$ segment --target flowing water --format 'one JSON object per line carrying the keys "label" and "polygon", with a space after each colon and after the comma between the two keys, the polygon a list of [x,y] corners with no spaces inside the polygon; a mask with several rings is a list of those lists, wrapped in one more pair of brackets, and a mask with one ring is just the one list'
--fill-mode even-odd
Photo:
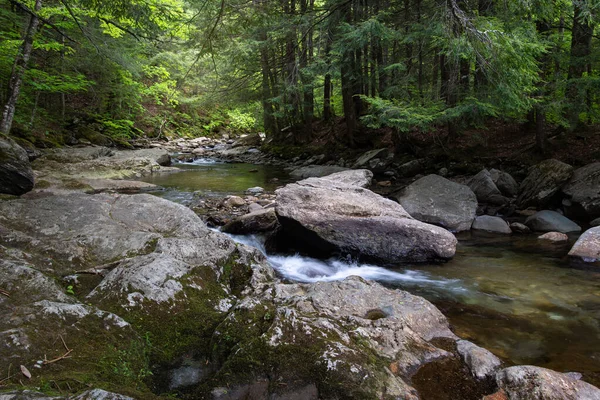
{"label": "flowing water", "polygon": [[[566,255],[575,238],[567,245],[557,245],[538,241],[534,235],[516,235],[504,237],[466,234],[460,236],[456,257],[444,265],[406,265],[386,268],[342,259],[320,260],[299,255],[268,254],[268,260],[282,277],[291,281],[310,282],[341,279],[353,275],[378,281],[387,286],[402,289],[427,298],[439,307],[449,319],[457,334],[490,350],[510,364],[532,364],[563,371],[580,371],[588,382],[600,385],[600,272],[586,271],[570,268]],[[200,166],[186,166],[185,172],[154,178],[151,182],[168,188],[169,198],[180,200],[196,190],[209,190],[215,193],[239,193],[252,186],[261,186],[270,191],[287,179],[282,170],[266,166],[211,163],[211,170]],[[265,252],[261,237],[255,236],[233,236],[235,240],[258,248]],[[258,168],[260,172],[248,172]]]}

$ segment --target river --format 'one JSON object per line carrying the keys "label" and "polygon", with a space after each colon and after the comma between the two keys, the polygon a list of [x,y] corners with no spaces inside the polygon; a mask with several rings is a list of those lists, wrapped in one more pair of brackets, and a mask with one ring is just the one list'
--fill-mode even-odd
{"label": "river", "polygon": [[[401,289],[423,296],[438,306],[449,319],[456,333],[490,350],[509,364],[533,364],[564,372],[575,371],[583,373],[586,381],[600,386],[600,273],[570,268],[566,256],[568,250],[576,238],[572,237],[569,244],[557,245],[537,240],[536,235],[490,236],[466,233],[458,235],[459,241],[455,258],[444,265],[404,265],[395,267],[371,265],[336,259],[322,260],[296,255],[267,254],[268,260],[281,277],[292,281],[311,282],[342,279],[352,274],[378,281],[387,286]],[[188,203],[198,191],[205,196],[223,196],[227,194],[241,194],[249,187],[260,186],[269,191],[290,181],[283,168],[263,165],[230,164],[201,159],[193,163],[179,164],[183,172],[150,177],[145,180],[166,188],[156,194],[174,201]],[[260,236],[233,237],[243,243],[252,245],[264,251]]]}

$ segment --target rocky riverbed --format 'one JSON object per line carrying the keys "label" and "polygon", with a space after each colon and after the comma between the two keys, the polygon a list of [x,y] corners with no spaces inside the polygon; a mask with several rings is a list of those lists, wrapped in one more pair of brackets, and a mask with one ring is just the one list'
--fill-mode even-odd
{"label": "rocky riverbed", "polygon": [[[127,185],[123,178],[135,178],[169,168],[159,164],[165,150],[105,153],[103,147],[51,152],[34,161],[36,187],[29,194],[0,201],[0,311],[9,317],[0,321],[1,356],[6,362],[0,371],[0,398],[63,398],[79,394],[85,398],[154,398],[172,393],[185,398],[239,399],[428,398],[477,398],[494,393],[495,398],[600,399],[600,391],[572,374],[563,374],[537,367],[521,366],[505,367],[493,354],[456,336],[439,310],[423,298],[356,277],[334,282],[294,283],[280,280],[260,252],[209,229],[191,209],[147,194],[124,195]],[[371,258],[419,261],[424,254],[436,259],[452,258],[454,237],[446,230],[414,219],[397,203],[391,203],[365,188],[370,172],[342,172],[332,178],[308,179],[277,191],[274,210],[278,229],[288,237],[311,236],[319,251],[366,254]],[[426,230],[428,236],[412,251],[377,247],[377,232],[412,237]],[[588,233],[582,245],[588,252],[596,237]],[[462,382],[449,388],[438,382]],[[378,207],[360,208],[367,203]]]}

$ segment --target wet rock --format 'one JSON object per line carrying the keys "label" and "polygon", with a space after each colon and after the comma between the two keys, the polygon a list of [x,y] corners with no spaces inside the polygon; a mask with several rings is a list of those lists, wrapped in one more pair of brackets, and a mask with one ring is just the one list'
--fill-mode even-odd
{"label": "wet rock", "polygon": [[492,179],[496,186],[504,196],[510,197],[514,197],[518,195],[519,186],[515,179],[511,175],[506,172],[495,169],[490,169],[490,175]]}
{"label": "wet rock", "polygon": [[26,151],[10,138],[0,135],[0,193],[15,195],[21,195],[31,190],[34,185],[34,175],[29,160],[29,158]]}
{"label": "wet rock", "polygon": [[[450,259],[454,254],[456,243],[454,236],[444,229],[420,222],[414,219],[398,204],[359,186],[347,184],[345,182],[356,182],[356,175],[368,176],[365,172],[355,170],[336,174],[335,177],[310,178],[277,190],[276,211],[283,228],[281,232],[283,240],[293,243],[311,254],[320,255],[336,253],[349,254],[383,262],[419,262]],[[348,173],[348,179],[343,178]]]}
{"label": "wet rock", "polygon": [[595,227],[600,226],[600,218],[597,218],[595,219],[590,222],[590,226],[593,227]]}
{"label": "wet rock", "polygon": [[413,217],[421,221],[441,226],[452,231],[462,231],[470,229],[476,214],[477,204],[477,198],[469,187],[448,180],[437,175],[429,175],[416,181],[394,196],[406,211]]}
{"label": "wet rock", "polygon": [[565,207],[566,216],[591,219],[600,217],[600,162],[596,162],[575,170],[570,180],[563,186],[562,191],[570,201],[569,205]]}
{"label": "wet rock", "polygon": [[585,262],[590,263],[597,263],[600,259],[600,227],[594,227],[585,231],[579,238],[569,252],[569,256],[580,259]]}
{"label": "wet rock", "polygon": [[553,242],[566,242],[570,239],[568,237],[565,233],[555,232],[549,232],[542,235],[538,236],[538,239],[543,240],[545,240]]}
{"label": "wet rock", "polygon": [[554,231],[563,233],[576,232],[581,232],[581,227],[572,221],[557,212],[548,210],[544,210],[536,213],[526,219],[525,224],[534,231],[539,232],[550,232]]}
{"label": "wet rock", "polygon": [[534,206],[538,208],[543,208],[551,205],[554,201],[562,185],[569,180],[573,173],[573,167],[569,165],[554,159],[550,159],[544,161],[537,165],[530,168],[527,176],[520,186],[517,202],[522,207]]}
{"label": "wet rock", "polygon": [[508,203],[510,200],[503,196],[494,182],[490,173],[487,169],[484,169],[468,181],[468,185],[475,194],[479,202],[500,205]]}
{"label": "wet rock", "polygon": [[512,231],[508,224],[502,218],[493,216],[483,215],[475,218],[472,225],[472,230],[478,230],[495,233],[504,234],[511,234]]}
{"label": "wet rock", "polygon": [[457,343],[457,350],[460,355],[469,368],[474,377],[481,379],[493,377],[496,371],[498,370],[502,363],[498,358],[489,351],[476,345],[471,342],[464,340],[459,340]]}
{"label": "wet rock", "polygon": [[527,226],[524,224],[518,222],[514,222],[510,224],[510,227],[513,232],[520,233],[530,233],[531,231],[531,229]]}
{"label": "wet rock", "polygon": [[348,168],[332,165],[334,166],[316,165],[310,165],[308,166],[302,167],[294,170],[290,172],[290,176],[294,179],[305,179],[311,177],[321,177],[329,175],[334,173],[344,171]]}
{"label": "wet rock", "polygon": [[576,380],[564,374],[544,368],[532,366],[516,366],[501,370],[496,375],[496,381],[499,387],[504,390],[508,398],[512,400],[529,400],[533,399],[556,400],[565,400],[600,399],[600,389],[580,380]]}
{"label": "wet rock", "polygon": [[224,232],[234,234],[249,234],[261,232],[269,232],[279,228],[279,223],[274,208],[264,209],[261,206],[261,209],[241,216],[224,225],[221,229]]}

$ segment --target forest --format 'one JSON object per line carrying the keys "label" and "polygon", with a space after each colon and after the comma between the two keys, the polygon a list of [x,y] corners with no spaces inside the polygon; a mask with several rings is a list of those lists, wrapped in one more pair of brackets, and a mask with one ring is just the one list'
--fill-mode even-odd
{"label": "forest", "polygon": [[599,0],[0,0],[0,400],[530,400],[600,400],[600,90]]}
{"label": "forest", "polygon": [[158,0],[105,2],[90,0],[1,1],[0,102],[3,106],[1,131],[47,147],[67,142],[74,128],[91,137],[101,135],[123,145],[136,136],[207,136],[223,131],[243,132],[264,131],[278,144],[305,145],[328,131],[349,147],[369,147],[372,130],[388,127],[398,148],[411,133],[440,133],[449,142],[468,129],[484,129],[493,122],[517,124],[535,132],[537,150],[545,152],[549,134],[593,131],[599,116],[598,80],[597,5],[592,1],[504,1],[354,0],[208,1]]}

